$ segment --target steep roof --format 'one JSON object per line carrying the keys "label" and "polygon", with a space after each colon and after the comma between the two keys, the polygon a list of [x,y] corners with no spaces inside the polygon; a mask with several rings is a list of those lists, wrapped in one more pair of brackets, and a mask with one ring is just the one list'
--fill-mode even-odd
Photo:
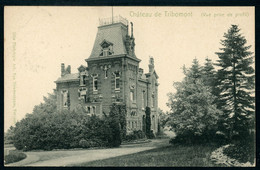
{"label": "steep roof", "polygon": [[79,80],[79,74],[78,73],[74,73],[72,74],[66,74],[63,76],[57,79],[55,82],[56,83],[66,82],[77,81]]}
{"label": "steep roof", "polygon": [[111,42],[113,45],[113,55],[119,55],[128,53],[126,51],[126,50],[124,41],[127,34],[127,26],[121,23],[114,23],[116,24],[112,24],[98,27],[98,30],[95,41],[92,51],[91,55],[90,55],[89,59],[102,57],[104,56],[100,56],[101,50],[102,49],[101,44],[104,40]]}

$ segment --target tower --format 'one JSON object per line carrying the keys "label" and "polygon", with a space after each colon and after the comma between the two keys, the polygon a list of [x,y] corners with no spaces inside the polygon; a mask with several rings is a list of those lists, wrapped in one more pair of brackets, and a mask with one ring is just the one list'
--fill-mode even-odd
{"label": "tower", "polygon": [[[149,73],[144,74],[143,69],[139,68],[139,64],[141,60],[136,57],[135,50],[135,41],[133,29],[134,27],[132,22],[130,23],[124,18],[120,16],[110,18],[100,19],[95,41],[90,55],[86,60],[87,66],[81,65],[78,69],[78,73],[70,74],[70,65],[66,70],[64,64],[61,65],[62,76],[56,81],[58,94],[58,109],[61,110],[68,108],[73,111],[79,105],[83,106],[87,113],[102,116],[104,113],[109,114],[111,104],[116,103],[121,103],[126,105],[127,111],[127,131],[139,130],[143,130],[144,124],[145,106],[151,107],[152,129],[157,132],[158,121],[154,121],[157,119],[157,81],[158,77],[154,69],[154,62],[153,58],[150,58]],[[69,106],[64,104],[69,103]]]}

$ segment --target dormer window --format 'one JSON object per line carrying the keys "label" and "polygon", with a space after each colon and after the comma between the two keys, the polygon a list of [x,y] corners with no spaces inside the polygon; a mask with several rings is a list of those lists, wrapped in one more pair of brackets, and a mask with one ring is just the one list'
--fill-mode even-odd
{"label": "dormer window", "polygon": [[105,40],[103,40],[101,44],[100,44],[102,48],[101,51],[100,56],[105,56],[103,57],[108,56],[113,54],[113,44],[112,43]]}

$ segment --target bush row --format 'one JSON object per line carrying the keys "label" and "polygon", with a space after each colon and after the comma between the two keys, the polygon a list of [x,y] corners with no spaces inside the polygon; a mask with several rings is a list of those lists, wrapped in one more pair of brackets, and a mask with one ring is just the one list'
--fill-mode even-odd
{"label": "bush row", "polygon": [[112,147],[120,145],[123,132],[120,130],[122,129],[119,123],[121,121],[115,121],[115,118],[108,115],[102,118],[95,116],[89,116],[85,113],[81,112],[73,112],[65,111],[61,113],[53,113],[51,114],[42,112],[41,114],[29,114],[23,119],[17,123],[14,129],[14,133],[13,142],[15,147],[20,150],[44,150],[61,149],[78,148],[101,147]]}
{"label": "bush row", "polygon": [[132,132],[128,134],[127,134],[124,140],[127,141],[134,141],[135,140],[142,139],[146,138],[146,136],[144,132],[140,130],[136,130]]}
{"label": "bush row", "polygon": [[12,163],[17,162],[26,158],[26,155],[24,153],[17,151],[10,151],[10,153],[8,155],[4,156],[4,160],[5,164],[9,164]]}
{"label": "bush row", "polygon": [[210,133],[198,135],[194,135],[193,133],[187,133],[183,134],[177,134],[176,137],[172,138],[169,142],[172,144],[179,144],[184,145],[197,144],[214,143],[220,145],[227,144],[228,142],[228,140],[225,135],[216,133]]}

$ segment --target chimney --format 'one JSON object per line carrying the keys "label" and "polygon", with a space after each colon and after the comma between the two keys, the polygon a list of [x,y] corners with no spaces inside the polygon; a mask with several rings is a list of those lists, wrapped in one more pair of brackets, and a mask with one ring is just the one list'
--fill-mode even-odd
{"label": "chimney", "polygon": [[65,72],[65,67],[64,63],[61,63],[61,76],[63,76]]}
{"label": "chimney", "polygon": [[67,73],[67,74],[71,74],[71,66],[69,64],[66,69]]}
{"label": "chimney", "polygon": [[152,56],[150,56],[149,63],[149,72],[151,73],[154,69],[154,60]]}

